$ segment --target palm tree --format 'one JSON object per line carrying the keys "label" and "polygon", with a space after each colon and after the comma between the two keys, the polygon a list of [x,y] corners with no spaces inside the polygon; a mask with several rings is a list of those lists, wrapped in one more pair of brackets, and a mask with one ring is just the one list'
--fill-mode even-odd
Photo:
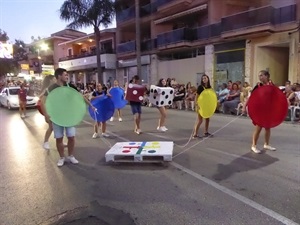
{"label": "palm tree", "polygon": [[75,29],[79,29],[91,26],[93,27],[96,40],[97,65],[98,78],[100,76],[100,82],[103,83],[103,80],[101,64],[100,33],[100,25],[106,27],[111,24],[113,19],[115,15],[115,5],[114,1],[110,0],[66,0],[63,4],[60,9],[60,17],[61,19],[71,23],[67,25],[68,28]]}

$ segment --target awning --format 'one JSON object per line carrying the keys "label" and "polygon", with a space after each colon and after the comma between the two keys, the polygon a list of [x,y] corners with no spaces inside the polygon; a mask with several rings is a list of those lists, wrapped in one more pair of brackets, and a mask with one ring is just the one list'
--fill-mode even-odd
{"label": "awning", "polygon": [[170,16],[159,19],[154,21],[155,24],[157,24],[165,22],[171,20],[187,15],[197,12],[202,10],[207,9],[207,4],[202,4],[204,5],[201,5],[197,7],[181,12]]}

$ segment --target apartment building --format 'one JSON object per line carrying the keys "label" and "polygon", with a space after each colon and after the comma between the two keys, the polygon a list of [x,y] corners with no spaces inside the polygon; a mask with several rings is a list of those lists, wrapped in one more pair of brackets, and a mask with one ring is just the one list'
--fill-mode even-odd
{"label": "apartment building", "polygon": [[[93,34],[85,34],[83,36],[69,40],[59,43],[57,47],[60,51],[59,56],[59,60],[58,66],[67,69],[70,75],[70,80],[76,83],[81,83],[85,84],[87,83],[94,82],[98,83],[101,79],[97,73],[97,63],[95,35]],[[112,83],[116,76],[116,60],[117,62],[115,51],[115,29],[106,29],[101,31],[100,35],[101,57],[101,64],[103,75],[103,83]]]}
{"label": "apartment building", "polygon": [[[21,68],[24,73],[39,75],[46,75],[50,73],[53,74],[53,69],[59,67],[59,57],[62,53],[60,48],[57,47],[60,43],[81,37],[86,35],[86,33],[70,29],[66,29],[59,31],[52,34],[49,37],[33,41],[33,42],[27,45],[28,52],[28,62],[22,62],[23,68]],[[24,69],[24,65],[29,65],[27,66]]]}
{"label": "apartment building", "polygon": [[[200,82],[200,78],[203,73],[209,75],[214,86],[229,80],[236,81],[246,81],[253,85],[258,81],[258,72],[263,69],[269,70],[274,84],[283,85],[287,79],[293,82],[300,82],[299,32],[300,0],[140,0],[141,52],[142,71],[141,76],[144,83],[153,84],[160,78],[174,78],[181,83],[192,82],[195,86]],[[124,83],[137,73],[135,29],[135,0],[118,0],[116,43],[118,65],[117,74],[117,79]]]}

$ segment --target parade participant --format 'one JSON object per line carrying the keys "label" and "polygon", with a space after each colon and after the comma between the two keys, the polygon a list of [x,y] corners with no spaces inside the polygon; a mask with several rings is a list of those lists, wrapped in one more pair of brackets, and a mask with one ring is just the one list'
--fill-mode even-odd
{"label": "parade participant", "polygon": [[[158,125],[157,130],[164,132],[166,132],[168,130],[165,126],[166,114],[166,110],[165,106],[157,106],[158,109],[160,113],[160,118],[158,122]],[[163,79],[160,79],[157,85],[159,87],[167,87],[167,83],[165,79],[161,78]]]}
{"label": "parade participant", "polygon": [[[134,116],[134,121],[135,125],[134,132],[137,134],[141,134],[141,132],[142,132],[140,128],[141,114],[142,113],[141,108],[141,102],[129,101],[129,103],[131,107],[132,113]],[[140,83],[140,79],[138,75],[135,75],[129,83],[135,84],[139,84]]]}
{"label": "parade participant", "polygon": [[[57,81],[54,75],[49,75],[45,77],[43,81],[42,88],[41,97],[43,96],[45,92],[48,92],[48,88]],[[48,121],[46,121],[48,124],[48,128],[45,133],[44,138],[43,148],[47,150],[51,149],[50,148],[49,143],[49,138],[53,130],[52,123]]]}
{"label": "parade participant", "polygon": [[[201,124],[202,124],[203,118],[198,111],[199,111],[199,107],[198,102],[197,100],[201,93],[206,89],[211,89],[211,86],[209,77],[205,74],[201,76],[201,84],[198,86],[197,91],[195,104],[198,118],[195,127],[194,126],[193,138],[200,138],[200,136],[198,134],[199,129]],[[212,136],[208,131],[210,118],[206,118],[205,120],[204,137],[207,137]]]}
{"label": "parade participant", "polygon": [[[66,70],[62,68],[56,68],[55,73],[56,83],[52,84],[48,89],[48,92],[45,92],[41,100],[41,108],[43,113],[45,117],[46,122],[50,123],[52,122],[53,130],[55,139],[56,139],[56,145],[60,158],[58,161],[57,166],[61,167],[62,166],[63,166],[65,161],[63,140],[64,132],[65,130],[68,141],[68,155],[67,159],[72,163],[75,164],[79,164],[78,160],[74,157],[73,152],[74,154],[75,140],[75,127],[65,127],[58,125],[51,121],[51,119],[46,109],[45,104],[48,94],[50,95],[53,90],[60,87],[65,86],[72,88],[77,91],[76,87],[74,85],[68,84],[67,85],[68,78],[68,74]],[[95,111],[95,108],[91,105],[89,101],[82,96],[87,104],[90,105]],[[62,99],[65,96],[61,96]]]}
{"label": "parade participant", "polygon": [[[258,89],[260,87],[266,85],[274,85],[270,79],[270,75],[268,71],[262,70],[259,73],[259,78],[260,82],[255,86],[251,92],[252,93]],[[253,122],[253,123],[255,126],[255,127],[252,138],[252,144],[251,149],[253,152],[258,154],[261,153],[261,150],[257,149],[257,143],[262,127],[259,126]],[[269,128],[265,128],[264,145],[264,149],[274,151],[277,149],[273,147],[269,144],[271,133],[271,129]],[[243,114],[245,114],[249,99],[245,102],[245,103],[242,110]]]}
{"label": "parade participant", "polygon": [[[119,86],[119,84],[118,80],[114,80],[113,86],[110,90],[113,88],[119,88],[123,90],[124,92],[124,89]],[[117,113],[119,122],[122,122],[121,113],[121,109],[117,108]],[[111,122],[114,121],[114,118],[113,115],[110,119]]]}
{"label": "parade participant", "polygon": [[[94,125],[94,133],[92,137],[94,139],[98,137],[99,137],[98,131],[100,124],[101,126],[101,132],[103,137],[109,137],[109,136],[106,132],[106,121],[96,121]],[[93,93],[91,98],[91,102],[94,99],[98,98],[102,96],[107,95],[107,90],[103,90],[103,88],[101,84],[99,82],[96,87],[96,89]]]}
{"label": "parade participant", "polygon": [[27,88],[26,90],[24,84],[20,84],[20,89],[18,91],[19,108],[19,110],[21,118],[25,118],[26,114],[26,110],[27,96]]}

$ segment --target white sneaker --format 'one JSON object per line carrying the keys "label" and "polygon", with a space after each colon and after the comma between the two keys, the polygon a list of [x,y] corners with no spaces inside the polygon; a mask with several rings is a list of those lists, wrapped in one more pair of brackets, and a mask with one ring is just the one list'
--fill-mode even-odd
{"label": "white sneaker", "polygon": [[73,164],[77,164],[80,162],[72,155],[67,157],[69,161]]}
{"label": "white sneaker", "polygon": [[141,132],[141,129],[136,129],[134,132],[137,134],[141,134],[142,130]]}
{"label": "white sneaker", "polygon": [[50,150],[49,142],[44,142],[43,144],[43,148],[46,150]]}
{"label": "white sneaker", "polygon": [[112,116],[110,119],[111,122],[115,120],[114,119]]}
{"label": "white sneaker", "polygon": [[164,125],[163,127],[167,132],[168,129],[168,127],[167,129]]}
{"label": "white sneaker", "polygon": [[93,139],[97,139],[95,138],[99,137],[98,133],[94,133],[92,137]]}
{"label": "white sneaker", "polygon": [[25,118],[25,115],[23,114],[21,114],[21,118]]}
{"label": "white sneaker", "polygon": [[66,158],[62,157],[58,160],[57,165],[59,167],[60,167],[64,165],[65,159]]}
{"label": "white sneaker", "polygon": [[106,133],[102,133],[102,135],[101,133],[102,137],[108,137],[110,136]]}
{"label": "white sneaker", "polygon": [[262,152],[255,147],[257,146],[252,146],[251,149],[254,153],[259,154]]}
{"label": "white sneaker", "polygon": [[158,129],[157,130],[162,132],[166,132],[167,130],[162,126],[163,127],[158,127]]}
{"label": "white sneaker", "polygon": [[119,122],[122,122],[123,121],[122,118],[119,118]]}
{"label": "white sneaker", "polygon": [[272,151],[276,151],[276,148],[273,147],[269,145],[265,144],[264,145],[264,149]]}

